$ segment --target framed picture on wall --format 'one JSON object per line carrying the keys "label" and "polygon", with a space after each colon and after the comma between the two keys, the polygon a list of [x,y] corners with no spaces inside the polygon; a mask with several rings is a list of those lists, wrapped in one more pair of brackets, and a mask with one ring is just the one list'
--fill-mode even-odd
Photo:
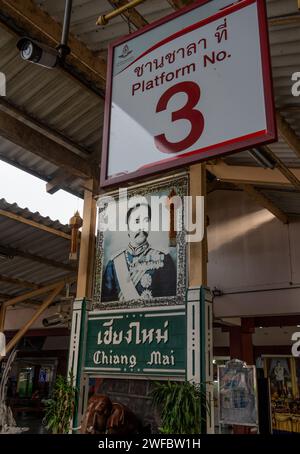
{"label": "framed picture on wall", "polygon": [[269,378],[270,383],[272,418],[273,429],[279,431],[300,433],[300,404],[299,400],[300,392],[300,359],[287,355],[275,356],[277,355],[270,356],[266,355],[264,358],[264,369],[265,377]]}
{"label": "framed picture on wall", "polygon": [[273,399],[284,398],[292,398],[295,394],[296,390],[295,385],[295,377],[293,371],[293,358],[288,356],[275,356],[271,357],[264,357],[264,368],[265,374],[270,380],[270,385],[271,395]]}
{"label": "framed picture on wall", "polygon": [[296,396],[299,400],[300,396],[300,357],[295,357],[297,358],[294,358],[295,363],[296,381]]}
{"label": "framed picture on wall", "polygon": [[258,426],[258,411],[257,398],[256,375],[256,370],[255,366],[247,366],[242,361],[236,360],[230,360],[224,365],[218,365],[218,372],[219,400],[218,404],[219,410],[219,425],[233,425]]}
{"label": "framed picture on wall", "polygon": [[186,284],[186,251],[185,232],[183,226],[185,196],[188,192],[188,177],[184,175],[175,179],[153,183],[134,188],[129,191],[103,195],[98,201],[99,208],[94,295],[94,309],[113,308],[127,308],[143,306],[183,304],[185,298]]}

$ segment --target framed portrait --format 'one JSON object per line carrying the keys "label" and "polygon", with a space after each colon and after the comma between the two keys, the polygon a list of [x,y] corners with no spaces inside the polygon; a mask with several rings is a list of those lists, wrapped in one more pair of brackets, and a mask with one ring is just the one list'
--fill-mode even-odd
{"label": "framed portrait", "polygon": [[292,368],[292,358],[285,356],[275,356],[273,357],[265,357],[265,375],[269,377],[270,383],[270,387],[271,395],[273,399],[286,398],[292,398],[294,395],[294,388],[293,384],[294,380]]}
{"label": "framed portrait", "polygon": [[299,400],[300,396],[300,357],[295,357],[294,360],[295,364],[296,380],[296,396]]}
{"label": "framed portrait", "polygon": [[218,365],[219,407],[219,423],[222,425],[233,425],[258,426],[258,409],[257,400],[256,377],[256,370],[255,366],[247,366],[240,361],[232,360],[223,365]]}
{"label": "framed portrait", "polygon": [[269,378],[271,399],[272,419],[272,425],[274,430],[279,431],[300,433],[300,404],[299,400],[300,384],[300,359],[288,355],[266,355],[263,357],[264,363],[264,369],[265,377]]}
{"label": "framed portrait", "polygon": [[137,186],[129,190],[125,190],[103,195],[98,199],[98,224],[95,279],[93,305],[94,309],[129,308],[149,306],[183,304],[186,290],[186,247],[184,223],[184,212],[185,196],[188,195],[188,176],[184,174],[174,179],[157,181],[150,184]]}

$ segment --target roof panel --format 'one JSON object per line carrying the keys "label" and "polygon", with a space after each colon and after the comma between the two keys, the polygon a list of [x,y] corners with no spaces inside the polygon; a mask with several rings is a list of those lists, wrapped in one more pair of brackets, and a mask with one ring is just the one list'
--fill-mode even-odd
{"label": "roof panel", "polygon": [[[4,199],[0,199],[0,246],[15,249],[64,264],[69,264],[70,240],[40,229],[34,226],[25,224],[17,220],[9,218],[4,215],[3,211],[19,216],[44,226],[50,227],[59,231],[70,234],[70,227],[52,219],[42,216],[37,212],[33,213],[26,208],[22,208],[15,204],[9,204]],[[8,258],[0,257],[0,275],[38,284],[42,284],[54,280],[58,280],[70,274],[70,270],[44,263],[25,257],[15,255],[12,259]],[[23,293],[32,289],[32,287],[19,285],[3,281],[0,279],[0,295],[7,294],[13,295]]]}
{"label": "roof panel", "polygon": [[300,191],[287,191],[268,189],[263,189],[262,191],[265,196],[269,199],[279,208],[284,212],[291,215],[300,215]]}

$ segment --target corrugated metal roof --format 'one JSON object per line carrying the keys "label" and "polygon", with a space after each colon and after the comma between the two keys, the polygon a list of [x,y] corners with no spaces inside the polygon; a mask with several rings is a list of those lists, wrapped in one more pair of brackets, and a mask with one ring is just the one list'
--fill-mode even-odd
{"label": "corrugated metal roof", "polygon": [[[63,264],[69,264],[70,240],[47,231],[41,230],[35,226],[26,224],[18,220],[7,217],[0,211],[0,246],[8,248],[12,248]],[[16,255],[11,258],[0,257],[0,275],[9,278],[17,279],[38,285],[44,284],[53,280],[58,280],[70,274],[73,271],[41,262],[25,257]],[[59,221],[50,219],[41,215],[37,212],[34,213],[26,208],[22,208],[15,204],[11,204],[5,201],[5,199],[0,199],[0,209],[4,211],[47,227],[54,229],[59,232],[70,234],[71,230],[68,225],[62,225]],[[6,282],[0,279],[0,295],[7,294],[15,296],[30,291],[33,287]]]}
{"label": "corrugated metal roof", "polygon": [[[277,142],[276,142],[267,146],[284,162],[287,167],[294,168],[300,168],[300,160],[281,137],[279,137]],[[243,151],[230,156],[226,157],[225,161],[227,164],[234,165],[257,166],[257,162],[254,159],[249,153],[248,151]]]}
{"label": "corrugated metal roof", "polygon": [[28,63],[22,60],[16,47],[17,38],[1,28],[0,37],[0,69],[6,75],[7,85],[7,99],[16,106],[21,106],[24,111],[70,139],[90,152],[95,151],[100,144],[103,110],[103,99],[88,89],[84,88],[62,71],[52,70]]}
{"label": "corrugated metal roof", "polygon": [[48,227],[51,227],[57,230],[70,234],[71,230],[70,226],[61,224],[58,220],[53,220],[49,217],[42,216],[39,212],[32,212],[27,208],[23,208],[19,207],[16,203],[12,204],[7,202],[3,197],[0,201],[0,210],[4,210],[14,214],[22,216],[24,218],[32,220],[41,224]]}
{"label": "corrugated metal roof", "polygon": [[264,188],[262,191],[265,196],[270,200],[279,208],[284,212],[290,216],[295,215],[300,215],[300,192],[291,190],[289,191],[285,190],[273,189],[268,189]]}
{"label": "corrugated metal roof", "polygon": [[[293,73],[299,71],[300,65],[300,33],[299,24],[290,24],[284,26],[274,25],[269,27],[269,33],[271,53],[275,103],[276,106],[298,136],[300,136],[300,99],[292,95],[291,89],[293,83],[291,79]],[[269,17],[287,16],[288,15],[299,14],[297,3],[292,0],[286,0],[283,2],[279,0],[267,1]],[[279,136],[279,141],[269,146],[288,167],[300,168],[300,159],[294,152],[290,150],[287,144]],[[282,106],[298,106],[299,109],[292,111],[282,110]]]}
{"label": "corrugated metal roof", "polygon": [[[55,174],[60,168],[25,149],[16,145],[0,136],[0,159],[21,169],[28,172],[37,177],[49,181],[55,176]],[[64,187],[63,183],[61,187],[67,189],[68,191],[77,195],[82,195],[82,180],[79,178],[74,178],[71,182],[69,179]]]}
{"label": "corrugated metal roof", "polygon": [[[108,43],[135,30],[135,27],[131,24],[130,26],[120,15],[110,21],[109,24],[103,27],[96,25],[96,20],[99,15],[112,11],[112,5],[106,0],[74,0],[73,4],[71,20],[71,32],[82,41],[91,49],[97,51],[102,51],[107,49]],[[136,10],[150,23],[175,11],[166,0],[149,0],[137,6]],[[64,11],[64,2],[57,0],[36,0],[35,3],[50,14],[54,19],[61,23],[63,19]]]}

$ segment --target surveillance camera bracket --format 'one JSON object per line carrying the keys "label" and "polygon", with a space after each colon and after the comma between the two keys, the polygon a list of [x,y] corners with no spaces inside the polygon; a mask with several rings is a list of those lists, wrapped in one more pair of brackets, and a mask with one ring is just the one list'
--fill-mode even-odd
{"label": "surveillance camera bracket", "polygon": [[61,42],[56,48],[58,52],[60,61],[63,62],[68,54],[70,54],[71,50],[67,43],[68,43],[70,24],[72,9],[72,0],[66,0],[65,3],[64,17],[62,31]]}
{"label": "surveillance camera bracket", "polygon": [[67,55],[69,55],[71,51],[70,47],[64,44],[59,44],[56,48],[58,52],[59,60],[63,62],[64,62],[65,59]]}

